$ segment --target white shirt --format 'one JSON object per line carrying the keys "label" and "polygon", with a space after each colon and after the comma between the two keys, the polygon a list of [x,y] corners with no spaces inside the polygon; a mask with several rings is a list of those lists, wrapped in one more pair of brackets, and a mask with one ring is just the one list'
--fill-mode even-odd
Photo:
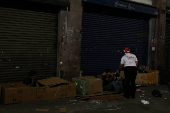
{"label": "white shirt", "polygon": [[121,64],[124,64],[124,67],[131,66],[136,66],[136,63],[134,62],[138,61],[136,56],[134,54],[128,53],[124,55],[121,59]]}

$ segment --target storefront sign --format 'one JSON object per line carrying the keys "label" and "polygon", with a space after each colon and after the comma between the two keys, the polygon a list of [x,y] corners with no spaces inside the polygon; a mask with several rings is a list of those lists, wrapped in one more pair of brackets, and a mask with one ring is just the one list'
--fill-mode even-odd
{"label": "storefront sign", "polygon": [[118,8],[129,10],[139,12],[150,14],[154,15],[158,15],[158,9],[153,7],[143,5],[139,5],[134,3],[127,2],[116,0],[83,0],[81,1],[88,2],[96,4],[108,6]]}

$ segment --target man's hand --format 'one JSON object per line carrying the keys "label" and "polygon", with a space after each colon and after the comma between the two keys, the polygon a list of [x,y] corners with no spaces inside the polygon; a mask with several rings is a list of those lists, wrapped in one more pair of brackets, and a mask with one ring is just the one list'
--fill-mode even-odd
{"label": "man's hand", "polygon": [[119,69],[120,71],[123,66],[123,64],[121,64],[120,63],[119,68],[116,72],[117,73],[119,73]]}
{"label": "man's hand", "polygon": [[116,73],[119,74],[119,70],[117,70]]}

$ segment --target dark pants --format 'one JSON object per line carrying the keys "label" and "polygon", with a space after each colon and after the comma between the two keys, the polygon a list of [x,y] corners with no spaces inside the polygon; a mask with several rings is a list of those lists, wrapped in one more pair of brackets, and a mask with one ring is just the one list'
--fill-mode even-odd
{"label": "dark pants", "polygon": [[135,67],[125,67],[124,71],[125,77],[125,95],[126,97],[130,97],[131,96],[133,98],[135,98],[136,87],[135,86],[135,81],[137,73],[137,68]]}
{"label": "dark pants", "polygon": [[[123,91],[123,89],[122,82],[120,81],[117,82],[113,81],[108,84],[109,85],[104,86],[104,90],[107,91],[113,91],[115,88],[116,92],[117,92],[121,91],[119,90]],[[120,86],[120,90],[119,89]],[[118,88],[118,86],[119,86],[119,87]]]}

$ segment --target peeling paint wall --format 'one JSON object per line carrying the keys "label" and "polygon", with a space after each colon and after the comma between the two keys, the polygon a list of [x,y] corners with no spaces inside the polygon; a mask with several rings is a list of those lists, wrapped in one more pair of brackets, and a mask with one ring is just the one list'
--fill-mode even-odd
{"label": "peeling paint wall", "polygon": [[159,69],[160,71],[160,80],[161,82],[164,77],[165,73],[164,74],[165,70],[165,56],[164,58],[165,48],[164,50],[165,46],[165,21],[166,15],[164,9],[165,11],[166,5],[166,0],[153,0],[153,5],[158,8],[159,12],[158,11],[158,15],[156,19],[156,25],[155,40],[155,52],[152,52],[152,54],[154,57],[154,63],[155,69]]}
{"label": "peeling paint wall", "polygon": [[[78,76],[79,76],[80,71],[80,67],[81,47],[81,32],[82,14],[82,10],[81,1],[79,0],[70,0],[70,10],[68,13],[68,21],[66,21],[67,12],[65,11],[61,11],[59,14],[59,24],[60,31],[59,29],[58,45],[59,43],[58,49],[60,56],[59,54],[58,59],[60,64],[58,64],[58,72],[60,77],[65,79],[67,80],[71,80],[71,78]],[[68,24],[68,25],[66,28],[66,24]]]}

